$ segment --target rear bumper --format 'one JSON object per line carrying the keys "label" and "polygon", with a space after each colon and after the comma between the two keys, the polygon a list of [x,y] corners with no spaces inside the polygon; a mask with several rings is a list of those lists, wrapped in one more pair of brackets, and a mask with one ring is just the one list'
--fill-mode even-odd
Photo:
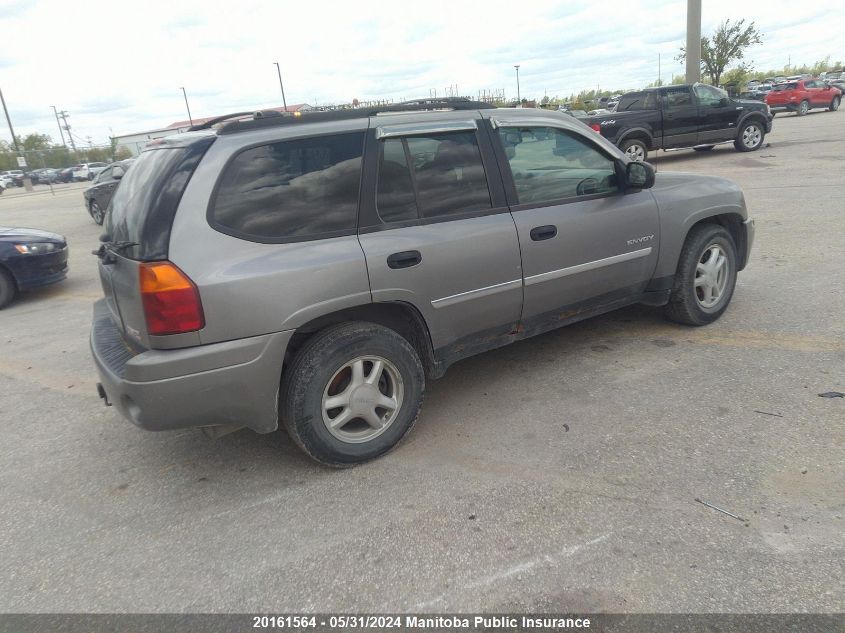
{"label": "rear bumper", "polygon": [[284,353],[293,330],[226,342],[173,350],[152,350],[140,349],[124,338],[112,320],[104,299],[95,304],[90,342],[92,353],[101,383],[103,397],[136,426],[149,430],[169,430],[185,428],[227,425],[244,426],[261,433],[273,432],[278,426],[277,402]]}

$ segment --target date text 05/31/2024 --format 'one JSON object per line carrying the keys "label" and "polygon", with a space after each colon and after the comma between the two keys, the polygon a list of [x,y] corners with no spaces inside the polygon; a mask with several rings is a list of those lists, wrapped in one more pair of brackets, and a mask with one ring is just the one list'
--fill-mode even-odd
{"label": "date text 05/31/2024", "polygon": [[289,629],[303,629],[320,627],[339,628],[381,629],[388,628],[418,628],[509,629],[518,627],[527,628],[551,628],[590,629],[590,618],[543,616],[474,616],[470,617],[458,616],[340,615],[325,617],[298,615],[280,615],[278,616],[253,616],[252,628]]}

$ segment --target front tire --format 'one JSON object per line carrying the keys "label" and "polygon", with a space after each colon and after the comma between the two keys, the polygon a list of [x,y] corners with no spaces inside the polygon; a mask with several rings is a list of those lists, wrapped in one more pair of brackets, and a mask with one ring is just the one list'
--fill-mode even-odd
{"label": "front tire", "polygon": [[706,223],[695,226],[688,235],[681,253],[673,287],[669,302],[665,308],[665,316],[670,320],[686,325],[699,326],[711,323],[719,318],[729,306],[735,287],[738,261],[734,240],[728,231],[720,225]]}
{"label": "front tire", "polygon": [[631,139],[628,139],[622,142],[619,147],[622,152],[631,160],[637,162],[645,162],[648,156],[648,149],[645,141],[639,138],[635,138]]}
{"label": "front tire", "polygon": [[89,212],[92,218],[97,225],[103,225],[105,213],[101,208],[96,201],[91,201],[89,208]]}
{"label": "front tire", "polygon": [[1,268],[0,269],[0,309],[2,309],[11,303],[14,299],[17,293],[17,287],[15,281],[7,271]]}
{"label": "front tire", "polygon": [[835,96],[832,100],[830,105],[828,109],[831,111],[835,111],[838,110],[841,100],[839,96]]}
{"label": "front tire", "polygon": [[734,143],[735,147],[738,151],[745,152],[756,151],[762,146],[765,135],[765,129],[759,121],[754,120],[746,123],[742,126]]}
{"label": "front tire", "polygon": [[425,376],[418,354],[407,340],[391,329],[370,322],[350,322],[329,327],[310,338],[297,353],[282,379],[279,408],[280,418],[291,438],[314,460],[333,467],[347,467],[379,457],[394,448],[410,431],[418,416],[425,387]]}

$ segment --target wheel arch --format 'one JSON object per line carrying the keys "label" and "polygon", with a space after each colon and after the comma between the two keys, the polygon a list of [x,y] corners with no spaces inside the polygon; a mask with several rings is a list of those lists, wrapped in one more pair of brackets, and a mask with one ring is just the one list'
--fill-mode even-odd
{"label": "wheel arch", "polygon": [[737,125],[737,137],[738,139],[743,127],[749,120],[754,119],[758,120],[763,126],[763,134],[765,135],[765,130],[767,121],[765,116],[763,112],[757,111],[752,111],[745,114],[739,121]]}
{"label": "wheel arch", "polygon": [[2,262],[0,262],[0,270],[8,275],[12,280],[17,289],[18,286],[18,281],[13,270],[9,266]]}
{"label": "wheel arch", "polygon": [[310,337],[329,326],[350,321],[362,321],[375,323],[394,330],[404,338],[413,346],[419,357],[428,378],[439,378],[445,370],[436,359],[429,329],[425,319],[416,307],[409,303],[397,301],[363,304],[338,310],[316,317],[297,327],[286,349],[283,367],[283,372],[296,353]]}
{"label": "wheel arch", "polygon": [[652,134],[647,129],[640,127],[636,127],[625,131],[616,141],[617,147],[627,140],[636,139],[645,140],[648,150],[654,149],[653,138]]}
{"label": "wheel arch", "polygon": [[737,249],[737,256],[738,260],[737,271],[742,271],[747,263],[748,253],[748,242],[747,235],[744,225],[744,218],[739,213],[733,212],[726,212],[708,216],[699,219],[689,227],[684,237],[685,243],[690,233],[694,228],[703,224],[715,224],[724,227],[729,233],[733,239]]}

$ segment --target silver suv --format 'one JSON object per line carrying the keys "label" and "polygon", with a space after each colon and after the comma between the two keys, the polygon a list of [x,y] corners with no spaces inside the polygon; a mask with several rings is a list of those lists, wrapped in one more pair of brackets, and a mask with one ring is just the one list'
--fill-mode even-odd
{"label": "silver suv", "polygon": [[259,113],[153,142],[124,177],[111,202],[98,262],[105,298],[95,304],[91,346],[100,377],[99,394],[136,425],[154,431],[204,426],[213,436],[244,427],[266,434],[282,425],[307,454],[326,465],[345,466],[372,459],[391,449],[408,433],[418,416],[427,380],[438,378],[460,359],[633,303],[664,305],[669,319],[694,326],[714,321],[726,310],[753,241],[753,221],[748,218],[742,193],[735,184],[720,178],[656,172],[646,163],[632,163],[612,144],[567,114],[531,109],[495,109],[478,102],[452,100],[397,106],[378,111],[323,112],[286,116]]}

